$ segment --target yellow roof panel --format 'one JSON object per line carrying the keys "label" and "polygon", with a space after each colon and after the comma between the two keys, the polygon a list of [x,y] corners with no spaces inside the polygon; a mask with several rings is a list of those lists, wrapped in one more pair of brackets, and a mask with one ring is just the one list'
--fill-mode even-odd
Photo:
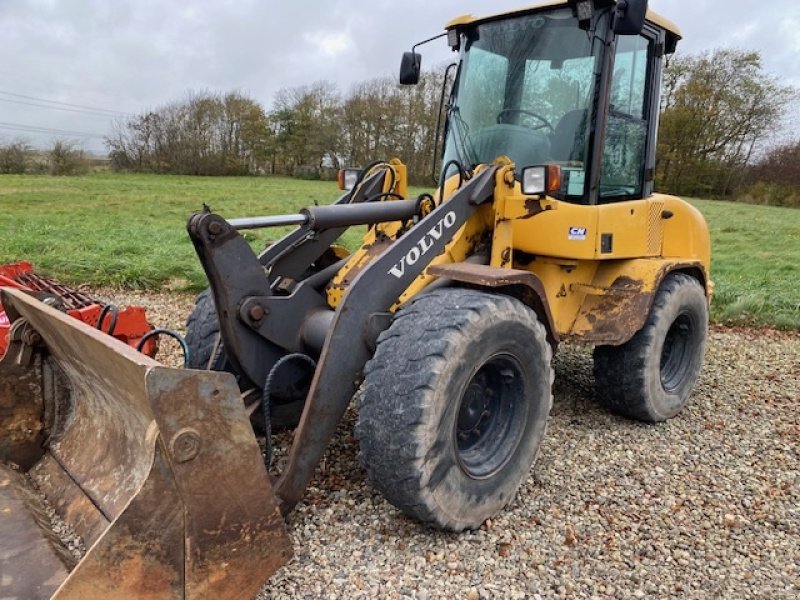
{"label": "yellow roof panel", "polygon": [[[450,29],[458,26],[476,24],[486,21],[495,20],[499,18],[512,16],[542,9],[560,6],[568,6],[567,0],[550,0],[503,12],[497,13],[482,17],[477,17],[471,14],[462,15],[452,19],[445,24],[445,29]],[[679,39],[682,37],[680,30],[673,22],[653,11],[648,9],[646,19],[652,23],[670,32]]]}

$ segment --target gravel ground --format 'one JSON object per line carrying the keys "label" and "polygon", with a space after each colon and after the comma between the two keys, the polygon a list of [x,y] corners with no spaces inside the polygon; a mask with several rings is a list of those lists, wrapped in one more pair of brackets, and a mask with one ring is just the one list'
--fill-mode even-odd
{"label": "gravel ground", "polygon": [[[349,411],[302,502],[288,520],[296,555],[265,587],[259,598],[340,598],[373,597],[408,598],[537,598],[564,597],[613,598],[676,597],[703,598],[797,598],[800,594],[800,334],[760,330],[714,328],[711,332],[704,369],[689,408],[669,422],[651,427],[610,415],[594,401],[590,351],[577,347],[562,345],[556,357],[555,399],[547,435],[532,474],[508,509],[474,533],[452,534],[431,530],[405,517],[368,486],[357,460],[357,444],[353,436],[354,411]],[[187,294],[134,294],[100,290],[98,296],[148,305],[153,322],[181,330],[193,300]],[[178,365],[177,348],[165,348],[170,363]],[[285,434],[275,441],[285,447],[289,440]]]}

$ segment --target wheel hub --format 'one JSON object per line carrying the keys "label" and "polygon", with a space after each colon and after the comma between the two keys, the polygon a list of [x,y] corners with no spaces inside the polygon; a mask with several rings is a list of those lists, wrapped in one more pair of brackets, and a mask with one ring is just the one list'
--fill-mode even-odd
{"label": "wheel hub", "polygon": [[465,473],[474,478],[485,478],[491,476],[504,466],[514,453],[522,436],[527,408],[525,404],[524,382],[521,367],[511,355],[498,355],[485,362],[472,377],[460,399],[455,427],[455,449],[458,462]]}
{"label": "wheel hub", "polygon": [[679,388],[687,372],[686,364],[691,358],[692,354],[691,350],[692,322],[689,314],[680,314],[669,328],[664,341],[660,362],[660,373],[662,385],[667,392],[672,392]]}
{"label": "wheel hub", "polygon": [[485,374],[479,373],[468,386],[464,396],[458,418],[458,435],[460,440],[467,440],[471,436],[480,434],[480,426],[484,420],[490,418],[491,414],[488,409],[493,392],[490,387],[485,384]]}

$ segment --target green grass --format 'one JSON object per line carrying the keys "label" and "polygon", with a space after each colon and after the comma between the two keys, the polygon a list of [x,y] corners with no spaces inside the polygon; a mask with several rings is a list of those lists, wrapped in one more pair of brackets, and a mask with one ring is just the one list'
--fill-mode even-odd
{"label": "green grass", "polygon": [[[68,283],[82,283],[140,288],[201,289],[205,279],[185,230],[187,217],[206,203],[225,217],[234,217],[289,213],[314,203],[328,204],[340,195],[334,183],[305,181],[283,178],[217,178],[99,173],[81,177],[0,176],[0,263],[25,258],[32,260],[40,271]],[[768,325],[800,331],[800,210],[717,201],[691,200],[708,218],[713,240],[712,277],[717,284],[712,316],[717,323]],[[282,233],[272,228],[246,233],[256,251]],[[357,245],[361,234],[354,228],[343,240],[350,248]]]}
{"label": "green grass", "polygon": [[778,328],[800,330],[800,209],[775,207],[719,201],[691,199],[692,203],[703,212],[710,226],[712,241],[712,278],[717,285],[711,314],[714,321],[729,324],[774,326]]}
{"label": "green grass", "polygon": [[[228,178],[139,175],[95,174],[81,177],[0,176],[0,262],[22,258],[30,258],[41,271],[68,283],[108,284],[136,288],[157,288],[163,285],[179,289],[204,287],[204,276],[185,228],[189,215],[207,204],[215,211],[229,218],[294,212],[317,201],[322,205],[334,201],[340,193],[334,184],[279,178]],[[262,249],[268,240],[278,238],[285,230],[253,230],[246,235],[256,250]]]}

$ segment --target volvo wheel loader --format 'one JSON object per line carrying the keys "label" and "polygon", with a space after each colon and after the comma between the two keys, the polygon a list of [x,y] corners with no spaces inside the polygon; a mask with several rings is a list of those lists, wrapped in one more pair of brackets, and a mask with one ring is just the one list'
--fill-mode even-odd
{"label": "volvo wheel loader", "polygon": [[[685,201],[652,191],[662,63],[681,37],[675,25],[648,10],[644,0],[569,0],[481,18],[466,15],[447,23],[444,35],[457,57],[452,85],[447,82],[437,191],[409,198],[406,168],[397,158],[342,172],[344,193],[334,205],[309,207],[298,214],[235,218],[204,210],[191,216],[187,230],[210,283],[189,320],[188,340],[195,366],[233,373],[169,369],[19,293],[4,290],[2,302],[12,320],[9,351],[0,365],[0,452],[5,463],[0,484],[0,596],[37,597],[247,597],[291,554],[281,517],[299,502],[346,408],[355,397],[360,458],[372,484],[400,510],[432,526],[457,531],[477,527],[508,504],[529,473],[544,435],[552,400],[552,355],[564,340],[593,344],[598,399],[615,412],[651,423],[671,418],[685,406],[701,366],[713,285],[709,277],[710,243],[704,218]],[[53,509],[87,544],[88,552],[76,566],[66,564],[38,534],[29,506]],[[295,225],[295,229],[257,255],[241,234],[243,229]],[[271,430],[279,426],[296,427],[285,463],[269,466]],[[350,253],[335,242],[351,226],[367,226],[362,246]],[[401,83],[417,82],[422,58],[413,50],[402,57]],[[253,430],[267,439],[261,454]]]}

